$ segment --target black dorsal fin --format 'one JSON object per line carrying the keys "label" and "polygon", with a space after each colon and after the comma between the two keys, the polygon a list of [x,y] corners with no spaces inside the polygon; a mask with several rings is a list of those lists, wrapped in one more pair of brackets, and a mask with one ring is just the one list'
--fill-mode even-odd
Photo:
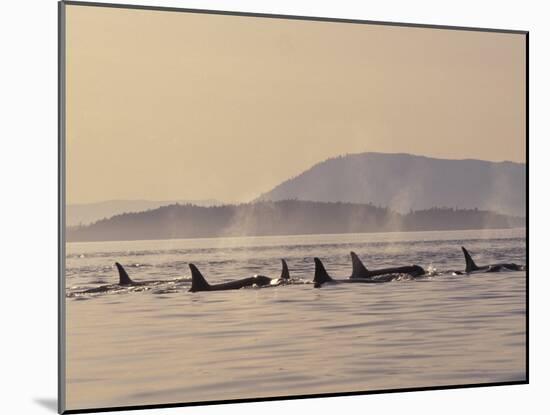
{"label": "black dorsal fin", "polygon": [[350,254],[352,259],[352,273],[351,278],[368,278],[369,276],[369,272],[362,262],[353,250]]}
{"label": "black dorsal fin", "polygon": [[282,265],[282,270],[280,279],[285,280],[289,280],[290,278],[289,270],[286,262],[285,259],[281,259]]}
{"label": "black dorsal fin", "polygon": [[191,288],[190,288],[189,292],[208,291],[211,287],[198,269],[195,265],[190,263],[189,266],[191,270],[192,282]]}
{"label": "black dorsal fin", "polygon": [[119,285],[131,285],[134,283],[129,276],[124,268],[120,263],[116,262],[115,264],[118,270],[119,274]]}
{"label": "black dorsal fin", "polygon": [[466,268],[465,270],[467,273],[473,271],[478,270],[479,268],[475,263],[472,258],[469,252],[463,247],[461,247],[462,250],[465,258],[466,264]]}
{"label": "black dorsal fin", "polygon": [[316,287],[320,287],[323,283],[327,282],[332,281],[332,279],[328,274],[323,264],[320,259],[316,257],[317,258],[314,258],[315,263],[315,267],[314,282]]}

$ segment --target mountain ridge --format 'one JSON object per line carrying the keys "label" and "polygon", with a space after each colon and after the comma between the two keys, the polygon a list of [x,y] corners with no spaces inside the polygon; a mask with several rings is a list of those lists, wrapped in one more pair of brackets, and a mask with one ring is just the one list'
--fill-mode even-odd
{"label": "mountain ridge", "polygon": [[385,153],[367,152],[342,155],[330,158],[318,163],[296,176],[284,181],[270,190],[260,195],[255,201],[296,199],[326,202],[339,201],[357,203],[369,203],[390,208],[403,213],[410,210],[427,209],[434,206],[445,206],[468,209],[478,208],[510,215],[525,216],[526,202],[526,164],[509,161],[495,162],[470,158],[460,159],[445,159],[405,153]]}

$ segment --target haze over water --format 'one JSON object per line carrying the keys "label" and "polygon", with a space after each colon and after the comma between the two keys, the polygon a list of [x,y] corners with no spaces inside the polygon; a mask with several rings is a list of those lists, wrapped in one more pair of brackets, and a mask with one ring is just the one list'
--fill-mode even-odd
{"label": "haze over water", "polygon": [[[466,246],[480,265],[496,262],[526,263],[525,229],[507,230],[293,236],[84,243],[67,243],[67,409],[245,398],[524,380],[525,376],[525,282],[525,272],[512,272],[454,275],[449,271],[465,269],[460,245]],[[332,276],[346,279],[351,273],[350,250],[356,251],[370,269],[415,263],[431,270],[433,275],[415,280],[404,279],[385,284],[344,284],[314,289],[312,283],[235,291],[189,293],[189,261],[196,264],[211,284],[258,274],[279,277],[281,257],[287,259],[292,277],[308,281],[313,279],[313,256],[319,256]],[[121,262],[135,281],[165,281],[146,287],[131,287],[97,294],[75,295],[80,290],[118,282],[114,261]]]}

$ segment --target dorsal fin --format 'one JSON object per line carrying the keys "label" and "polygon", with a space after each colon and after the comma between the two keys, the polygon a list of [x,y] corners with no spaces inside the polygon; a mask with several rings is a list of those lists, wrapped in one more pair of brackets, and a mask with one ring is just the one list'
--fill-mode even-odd
{"label": "dorsal fin", "polygon": [[285,280],[289,280],[290,278],[289,270],[286,261],[283,259],[281,259],[282,263],[282,270],[280,279]]}
{"label": "dorsal fin", "polygon": [[208,291],[211,287],[198,269],[195,265],[190,263],[189,266],[191,270],[192,282],[191,288],[190,288],[189,292]]}
{"label": "dorsal fin", "polygon": [[315,267],[314,282],[316,287],[322,286],[321,285],[326,282],[331,281],[332,281],[332,279],[328,274],[323,264],[319,258],[315,257],[314,259],[315,263]]}
{"label": "dorsal fin", "polygon": [[352,260],[352,273],[351,278],[368,278],[369,276],[369,272],[357,255],[352,251],[350,253]]}
{"label": "dorsal fin", "polygon": [[475,263],[472,258],[468,251],[462,246],[461,248],[463,252],[465,258],[466,264],[466,268],[465,270],[467,273],[476,270],[480,269],[479,268]]}
{"label": "dorsal fin", "polygon": [[118,270],[119,274],[119,285],[131,285],[134,283],[129,276],[124,268],[120,263],[116,262],[115,264]]}

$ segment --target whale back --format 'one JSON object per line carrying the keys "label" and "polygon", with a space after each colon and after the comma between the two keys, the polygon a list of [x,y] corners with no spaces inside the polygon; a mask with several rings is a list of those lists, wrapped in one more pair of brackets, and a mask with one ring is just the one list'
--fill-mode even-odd
{"label": "whale back", "polygon": [[191,292],[206,291],[210,290],[211,287],[198,269],[194,264],[190,263],[189,265],[191,272],[192,280],[192,284],[189,290]]}
{"label": "whale back", "polygon": [[286,261],[283,259],[281,259],[282,263],[282,270],[281,274],[280,279],[285,280],[289,280],[290,278],[289,270]]}
{"label": "whale back", "polygon": [[480,268],[476,265],[469,252],[462,246],[461,248],[463,252],[465,258],[466,264],[465,272],[469,272],[474,271],[479,269]]}
{"label": "whale back", "polygon": [[369,272],[362,262],[353,250],[350,254],[352,259],[352,273],[351,278],[369,278]]}
{"label": "whale back", "polygon": [[315,287],[319,287],[324,283],[331,281],[332,281],[332,279],[328,274],[323,264],[320,259],[316,257],[315,259],[314,257],[315,264],[315,268],[314,281]]}
{"label": "whale back", "polygon": [[129,276],[124,268],[120,263],[116,262],[115,264],[118,270],[119,276],[119,285],[131,285],[134,283]]}

